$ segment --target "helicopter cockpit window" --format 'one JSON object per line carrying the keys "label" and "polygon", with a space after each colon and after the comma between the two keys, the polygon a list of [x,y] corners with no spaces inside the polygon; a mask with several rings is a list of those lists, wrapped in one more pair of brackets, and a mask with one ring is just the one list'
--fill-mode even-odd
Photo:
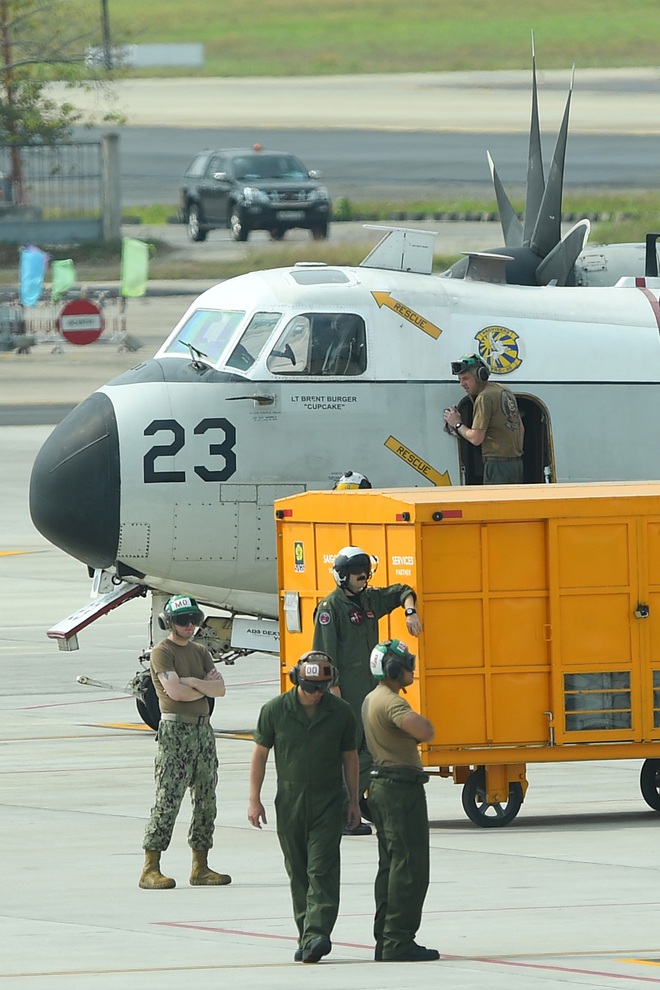
{"label": "helicopter cockpit window", "polygon": [[212,364],[217,363],[231,338],[245,316],[245,311],[224,311],[199,309],[193,312],[168,345],[164,353],[190,356],[192,347],[196,355]]}
{"label": "helicopter cockpit window", "polygon": [[267,364],[268,370],[275,374],[319,376],[354,376],[363,373],[366,368],[366,335],[364,321],[359,315],[347,313],[308,313],[294,317],[289,323],[268,357]]}
{"label": "helicopter cockpit window", "polygon": [[259,355],[274,329],[281,318],[282,313],[273,313],[261,312],[254,315],[230,355],[226,363],[228,367],[236,368],[241,371],[246,371],[250,369]]}

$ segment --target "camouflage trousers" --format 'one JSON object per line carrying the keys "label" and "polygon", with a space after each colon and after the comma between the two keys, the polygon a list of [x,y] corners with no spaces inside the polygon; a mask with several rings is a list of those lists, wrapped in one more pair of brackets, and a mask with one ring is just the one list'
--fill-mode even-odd
{"label": "camouflage trousers", "polygon": [[162,852],[167,849],[170,843],[176,819],[186,790],[190,790],[192,806],[192,818],[188,834],[188,843],[191,848],[206,850],[212,848],[216,808],[216,789],[218,777],[218,760],[214,733],[210,725],[199,726],[181,722],[161,721],[158,730],[154,775],[156,786],[155,800],[145,832],[143,843],[143,849]]}

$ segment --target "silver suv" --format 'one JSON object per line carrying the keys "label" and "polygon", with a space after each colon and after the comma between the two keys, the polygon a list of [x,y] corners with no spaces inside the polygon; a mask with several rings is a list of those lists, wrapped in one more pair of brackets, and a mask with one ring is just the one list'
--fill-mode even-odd
{"label": "silver suv", "polygon": [[206,150],[195,157],[185,173],[181,187],[179,217],[187,225],[190,238],[194,241],[204,241],[211,229],[230,228],[235,241],[247,241],[251,230],[268,230],[273,239],[280,240],[291,227],[309,229],[315,240],[328,237],[331,203],[328,192],[316,172],[307,170],[298,158],[288,153],[263,150],[259,144],[250,149]]}

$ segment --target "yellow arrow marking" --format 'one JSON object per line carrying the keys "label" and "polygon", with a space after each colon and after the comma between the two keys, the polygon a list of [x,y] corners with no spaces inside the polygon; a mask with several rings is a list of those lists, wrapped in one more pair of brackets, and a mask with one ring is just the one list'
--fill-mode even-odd
{"label": "yellow arrow marking", "polygon": [[441,335],[442,330],[407,306],[399,301],[393,298],[389,292],[375,291],[372,294],[379,307],[386,306],[424,332],[436,339]]}
{"label": "yellow arrow marking", "polygon": [[8,551],[0,551],[0,557],[4,556],[21,555],[39,553],[46,552],[43,550],[12,550]]}
{"label": "yellow arrow marking", "polygon": [[435,486],[451,486],[451,482],[448,471],[441,473],[432,468],[429,464],[403,444],[398,441],[391,435],[385,442],[385,446],[412,467]]}

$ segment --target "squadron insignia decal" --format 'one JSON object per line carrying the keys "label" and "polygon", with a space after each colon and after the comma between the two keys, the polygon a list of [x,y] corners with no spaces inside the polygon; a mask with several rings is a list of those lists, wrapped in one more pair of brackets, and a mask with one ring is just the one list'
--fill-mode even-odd
{"label": "squadron insignia decal", "polygon": [[475,337],[478,343],[479,356],[486,362],[492,375],[505,375],[519,367],[522,362],[519,352],[517,334],[503,326],[489,326],[479,332]]}

